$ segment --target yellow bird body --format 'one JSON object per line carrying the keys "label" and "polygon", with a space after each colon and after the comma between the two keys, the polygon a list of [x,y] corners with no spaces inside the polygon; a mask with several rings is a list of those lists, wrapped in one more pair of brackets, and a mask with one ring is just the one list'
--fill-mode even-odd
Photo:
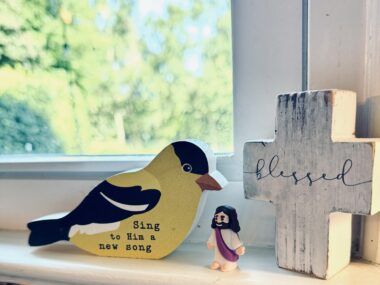
{"label": "yellow bird body", "polygon": [[[115,230],[92,235],[82,234],[78,233],[69,240],[77,246],[96,255],[107,256],[159,259],[171,253],[185,238],[192,227],[202,193],[192,177],[185,175],[179,165],[180,161],[175,155],[162,153],[150,165],[143,169],[136,172],[129,172],[118,174],[107,179],[107,181],[116,186],[125,187],[133,186],[137,184],[142,186],[142,189],[161,189],[161,197],[159,202],[155,208],[148,212],[141,215],[136,215],[127,219],[122,221],[119,228]],[[163,152],[174,152],[173,148],[169,146]],[[110,250],[104,246],[100,248],[99,244],[110,244]],[[111,233],[115,237],[120,235],[120,240],[112,240]],[[112,249],[112,244],[118,244],[117,249]],[[129,237],[137,239],[128,240],[128,233]],[[175,191],[175,195],[169,194]],[[145,240],[139,240],[142,236]],[[175,178],[176,184],[172,183]]]}
{"label": "yellow bird body", "polygon": [[216,169],[215,157],[205,144],[199,141],[180,141],[171,144],[158,154],[152,162],[141,170],[120,173],[108,178],[95,187],[72,212],[58,218],[45,217],[31,222],[27,225],[31,231],[28,243],[32,246],[37,246],[49,244],[61,240],[67,240],[86,251],[101,256],[106,256],[159,259],[173,252],[183,241],[189,233],[195,222],[203,191],[208,190],[219,190],[226,184],[226,180]]}

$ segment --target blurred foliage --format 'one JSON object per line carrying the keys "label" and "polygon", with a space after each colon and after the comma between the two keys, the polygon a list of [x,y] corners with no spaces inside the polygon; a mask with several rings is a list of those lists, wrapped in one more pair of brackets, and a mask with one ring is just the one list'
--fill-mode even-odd
{"label": "blurred foliage", "polygon": [[[12,125],[9,120],[19,118],[27,123],[23,132],[30,142],[45,141],[44,147],[32,148],[35,153],[62,152],[69,154],[115,154],[154,153],[173,140],[188,138],[199,138],[209,143],[216,151],[225,152],[232,150],[232,79],[230,9],[228,0],[193,1],[147,0],[90,0],[86,1],[68,0],[0,0],[0,100],[4,97],[6,102],[0,110],[0,132],[10,134],[11,141],[0,136],[0,153],[26,153],[25,149],[11,146],[26,144],[25,139],[12,134]],[[8,112],[19,112],[6,119]]]}
{"label": "blurred foliage", "polygon": [[0,153],[51,153],[49,152],[58,153],[62,151],[58,141],[57,142],[45,118],[35,112],[28,106],[26,104],[15,101],[12,97],[2,96],[0,99],[0,120],[2,123],[3,128],[0,129]]}

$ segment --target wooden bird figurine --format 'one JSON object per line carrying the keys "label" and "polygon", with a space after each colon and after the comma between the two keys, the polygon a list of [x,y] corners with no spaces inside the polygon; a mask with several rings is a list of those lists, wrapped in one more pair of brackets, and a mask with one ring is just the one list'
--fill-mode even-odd
{"label": "wooden bird figurine", "polygon": [[201,197],[204,190],[221,190],[227,183],[226,179],[216,169],[216,159],[207,144],[197,140],[185,140],[172,143],[165,148],[143,169],[133,172],[123,172],[110,177],[95,187],[73,211],[55,216],[48,216],[29,222],[28,227],[31,231],[29,238],[29,245],[34,246],[46,245],[62,240],[66,240],[87,251],[102,256],[112,256],[157,259],[164,257],[176,249],[187,236],[192,228],[201,202]]}

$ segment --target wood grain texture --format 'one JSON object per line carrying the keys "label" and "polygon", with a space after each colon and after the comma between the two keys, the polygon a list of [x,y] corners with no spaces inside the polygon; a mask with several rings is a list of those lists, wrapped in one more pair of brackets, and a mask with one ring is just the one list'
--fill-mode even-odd
{"label": "wood grain texture", "polygon": [[275,140],[246,142],[244,149],[244,185],[246,198],[264,200],[274,203],[276,208],[276,251],[278,266],[285,268],[314,275],[320,278],[328,278],[340,270],[349,263],[351,235],[351,216],[343,213],[366,215],[379,211],[379,201],[372,201],[379,191],[372,186],[378,183],[374,170],[378,172],[378,156],[376,152],[379,142],[373,139],[356,139],[354,135],[355,124],[356,96],[352,91],[327,90],[278,95]]}

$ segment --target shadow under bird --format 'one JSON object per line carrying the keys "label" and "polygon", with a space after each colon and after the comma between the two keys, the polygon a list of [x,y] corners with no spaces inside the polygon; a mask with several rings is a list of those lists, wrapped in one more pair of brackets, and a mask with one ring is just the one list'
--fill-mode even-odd
{"label": "shadow under bird", "polygon": [[78,247],[87,251],[98,255],[156,259],[164,257],[176,249],[189,233],[204,203],[202,196],[203,190],[220,190],[228,183],[223,175],[216,170],[216,159],[208,145],[198,140],[185,140],[172,143],[166,147],[144,168],[140,170],[120,173],[108,178],[96,186],[72,212],[51,215],[32,221],[27,225],[30,230],[29,242],[30,246],[40,246],[50,244],[62,240],[70,241]]}

